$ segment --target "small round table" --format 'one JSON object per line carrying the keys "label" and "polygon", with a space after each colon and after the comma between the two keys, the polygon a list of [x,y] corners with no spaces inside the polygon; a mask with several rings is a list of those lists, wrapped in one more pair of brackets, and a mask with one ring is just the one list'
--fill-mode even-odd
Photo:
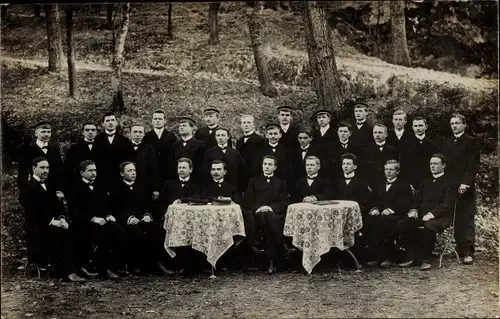
{"label": "small round table", "polygon": [[171,257],[175,257],[176,253],[170,247],[190,246],[194,249],[201,252],[207,256],[207,261],[215,268],[217,261],[234,243],[233,236],[246,237],[243,218],[240,206],[234,203],[229,205],[221,205],[211,204],[205,205],[173,204],[169,206],[165,215],[164,227],[166,231],[166,237],[164,242],[164,246],[166,250]]}
{"label": "small round table", "polygon": [[360,208],[357,202],[351,201],[340,201],[327,201],[315,203],[298,203],[289,205],[288,208],[284,228],[284,235],[293,237],[292,243],[303,252],[302,263],[305,270],[310,274],[315,266],[319,263],[322,255],[328,252],[333,247],[347,251],[354,259],[359,270],[360,266],[355,257],[348,249],[354,245],[355,232],[362,228],[362,218]]}

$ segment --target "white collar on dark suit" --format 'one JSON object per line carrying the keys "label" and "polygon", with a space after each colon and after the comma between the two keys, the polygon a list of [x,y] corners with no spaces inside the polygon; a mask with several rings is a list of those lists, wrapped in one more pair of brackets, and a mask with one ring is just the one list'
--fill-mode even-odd
{"label": "white collar on dark suit", "polygon": [[290,123],[286,125],[281,125],[280,123],[280,126],[283,132],[287,133],[287,131],[288,131],[290,127]]}
{"label": "white collar on dark suit", "polygon": [[376,144],[379,148],[383,148],[385,146],[386,142],[385,141],[382,143],[375,142]]}
{"label": "white collar on dark suit", "polygon": [[218,180],[214,180],[213,179],[214,183],[218,184],[219,187],[221,187],[221,186],[224,181],[223,177],[222,179]]}
{"label": "white collar on dark suit", "polygon": [[348,174],[344,174],[344,179],[347,185],[348,184],[349,184],[352,179],[355,175],[355,172],[352,172]]}
{"label": "white collar on dark suit", "polygon": [[218,127],[216,123],[215,125],[209,126],[207,126],[208,130],[209,130],[209,134],[212,134],[217,128]]}
{"label": "white collar on dark suit", "polygon": [[463,132],[462,132],[458,134],[454,134],[454,137],[457,139],[461,137],[465,132],[464,130]]}
{"label": "white collar on dark suit", "polygon": [[36,142],[35,142],[38,147],[46,154],[47,154],[48,148],[47,150],[48,144],[49,143],[43,142],[37,139]]}
{"label": "white collar on dark suit", "polygon": [[157,135],[158,139],[160,139],[164,131],[164,128],[156,129],[158,128],[153,128],[155,134]]}
{"label": "white collar on dark suit", "polygon": [[189,181],[190,177],[187,177],[183,179],[184,178],[179,177],[179,181],[182,183],[187,183]]}
{"label": "white collar on dark suit", "polygon": [[330,126],[328,123],[326,126],[322,127],[320,127],[320,132],[321,136],[325,136],[324,135],[328,130],[330,127]]}
{"label": "white collar on dark suit", "polygon": [[308,175],[306,180],[307,180],[308,185],[311,186],[314,181],[314,180],[318,175],[318,173],[317,173],[313,175],[308,176],[310,175]]}
{"label": "white collar on dark suit", "polygon": [[217,145],[223,153],[225,153],[228,147],[228,144],[224,144],[226,145]]}
{"label": "white collar on dark suit", "polygon": [[359,130],[364,124],[365,124],[366,120],[361,121],[363,122],[356,122],[356,124]]}
{"label": "white collar on dark suit", "polygon": [[40,181],[42,180],[36,175],[33,175],[33,178],[39,182],[43,189],[47,191],[46,185],[45,185],[44,181]]}
{"label": "white collar on dark suit", "polygon": [[185,138],[181,136],[181,140],[183,144],[183,146],[186,146],[188,142],[192,140],[192,136],[191,136],[187,139],[183,139]]}
{"label": "white collar on dark suit", "polygon": [[396,136],[398,139],[399,141],[404,133],[404,129],[398,130],[394,129],[394,132]]}
{"label": "white collar on dark suit", "polygon": [[397,179],[397,177],[391,180],[386,179],[386,191],[390,190],[389,189],[392,185]]}
{"label": "white collar on dark suit", "polygon": [[268,144],[271,148],[276,149],[279,144],[279,143],[274,144],[268,143]]}
{"label": "white collar on dark suit", "polygon": [[434,175],[433,173],[433,182],[437,181],[435,180],[443,176],[444,174],[444,172]]}
{"label": "white collar on dark suit", "polygon": [[116,137],[116,128],[115,130],[110,132],[106,131],[105,132],[107,139],[111,145],[114,140],[115,135]]}
{"label": "white collar on dark suit", "polygon": [[425,134],[419,135],[415,134],[416,139],[420,141],[423,141],[425,138]]}
{"label": "white collar on dark suit", "polygon": [[135,182],[133,180],[132,182],[123,180],[124,183],[130,187],[130,189],[132,189],[134,185]]}
{"label": "white collar on dark suit", "polygon": [[340,144],[343,148],[347,148],[349,141],[349,140],[348,138],[345,142],[340,140],[339,139]]}
{"label": "white collar on dark suit", "polygon": [[93,183],[92,183],[88,180],[84,178],[82,178],[82,181],[89,186],[89,187],[92,191],[94,187]]}
{"label": "white collar on dark suit", "polygon": [[268,182],[271,180],[274,175],[275,174],[269,175],[265,175],[264,173],[264,177],[267,181]]}

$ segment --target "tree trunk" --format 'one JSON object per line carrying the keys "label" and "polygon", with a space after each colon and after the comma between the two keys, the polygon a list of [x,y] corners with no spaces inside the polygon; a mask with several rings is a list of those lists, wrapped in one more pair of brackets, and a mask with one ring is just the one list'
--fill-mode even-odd
{"label": "tree trunk", "polygon": [[124,59],[123,55],[124,51],[125,42],[128,30],[130,19],[130,3],[120,3],[118,9],[118,13],[121,9],[121,19],[118,27],[116,30],[113,23],[113,55],[112,66],[113,70],[112,75],[113,101],[113,108],[116,110],[121,111],[125,110],[124,99],[123,101],[122,78],[122,72]]}
{"label": "tree trunk", "polygon": [[66,25],[67,59],[68,69],[69,91],[69,96],[75,99],[76,93],[76,78],[75,57],[74,59],[75,50],[73,38],[73,9],[72,5],[67,5],[66,10]]}
{"label": "tree trunk", "polygon": [[213,2],[209,4],[209,15],[208,20],[210,32],[210,36],[209,43],[211,45],[215,45],[219,43],[218,24],[218,11],[220,6],[220,2]]}
{"label": "tree trunk", "polygon": [[173,34],[172,17],[172,4],[170,1],[168,4],[168,14],[167,31],[167,36],[170,40],[171,39],[173,38]]}
{"label": "tree trunk", "polygon": [[319,1],[305,1],[300,4],[305,30],[305,37],[309,59],[309,64],[311,69],[314,88],[317,98],[319,107],[334,111],[340,108],[342,97],[342,90],[337,69],[332,39],[332,32],[328,24],[326,13],[322,5]]}
{"label": "tree trunk", "polygon": [[46,25],[47,33],[48,47],[49,63],[48,70],[54,72],[59,72],[62,70],[63,58],[63,53],[61,32],[60,23],[60,13],[58,4],[53,4],[49,5],[45,5]]}
{"label": "tree trunk", "polygon": [[33,5],[33,9],[35,18],[39,18],[41,14],[41,5]]}
{"label": "tree trunk", "polygon": [[273,84],[270,68],[269,68],[267,59],[263,51],[263,45],[262,41],[260,16],[263,8],[263,1],[255,1],[255,3],[251,9],[247,9],[249,33],[250,35],[258,76],[260,84],[260,90],[263,95],[270,97],[277,97],[277,91]]}
{"label": "tree trunk", "polygon": [[111,4],[107,4],[106,7],[107,19],[107,23],[109,28],[112,29],[114,28],[114,15],[113,17],[114,9],[114,5],[112,2]]}
{"label": "tree trunk", "polygon": [[406,35],[405,18],[405,1],[391,1],[390,7],[391,21],[391,32],[392,48],[392,52],[391,63],[406,66],[410,67],[411,65],[407,43]]}

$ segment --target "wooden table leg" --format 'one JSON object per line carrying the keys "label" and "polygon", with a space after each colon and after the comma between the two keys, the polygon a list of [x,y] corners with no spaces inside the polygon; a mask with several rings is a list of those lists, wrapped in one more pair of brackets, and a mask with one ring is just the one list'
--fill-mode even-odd
{"label": "wooden table leg", "polygon": [[213,265],[211,268],[211,274],[210,279],[214,279],[216,278],[215,273],[215,268]]}

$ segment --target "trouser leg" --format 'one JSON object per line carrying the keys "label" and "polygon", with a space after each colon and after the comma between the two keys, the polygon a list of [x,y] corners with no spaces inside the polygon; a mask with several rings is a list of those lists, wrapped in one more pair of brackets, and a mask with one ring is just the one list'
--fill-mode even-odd
{"label": "trouser leg", "polygon": [[284,217],[273,212],[262,212],[265,222],[265,239],[266,255],[268,259],[272,260],[276,260],[280,255],[281,257],[283,242],[283,237]]}
{"label": "trouser leg", "polygon": [[125,225],[124,227],[127,234],[126,242],[125,247],[128,252],[127,252],[125,257],[127,265],[133,268],[143,268],[145,264],[145,254],[144,247],[145,237],[144,232],[139,225]]}
{"label": "trouser leg", "polygon": [[248,246],[248,247],[252,247],[256,245],[257,244],[255,219],[254,212],[253,212],[249,210],[243,210],[242,213],[244,221],[245,230],[246,238],[245,240]]}
{"label": "trouser leg", "polygon": [[397,224],[398,232],[401,236],[401,242],[406,252],[406,260],[420,260],[419,251],[419,246],[421,235],[417,228],[421,225],[421,221],[417,218],[418,219],[408,218],[402,218]]}
{"label": "trouser leg", "polygon": [[51,244],[51,255],[54,261],[54,274],[59,277],[66,277],[70,274],[75,272],[74,264],[73,251],[73,244],[72,240],[73,240],[71,229],[65,229],[57,227],[50,226],[49,235],[49,240]]}
{"label": "trouser leg", "polygon": [[462,257],[474,254],[475,230],[475,226],[474,217],[476,213],[475,192],[475,188],[470,188],[458,199],[456,207],[455,224],[454,234],[457,247],[457,251],[461,258]]}

